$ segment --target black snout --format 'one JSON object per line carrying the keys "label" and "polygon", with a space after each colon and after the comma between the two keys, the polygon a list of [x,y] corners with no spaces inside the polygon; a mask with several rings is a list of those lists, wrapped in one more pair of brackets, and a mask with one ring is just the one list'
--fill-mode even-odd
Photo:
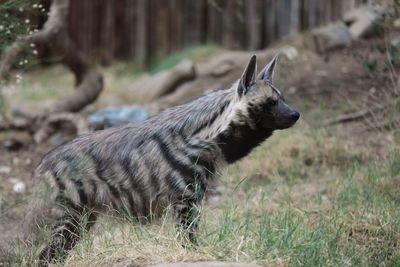
{"label": "black snout", "polygon": [[296,111],[291,108],[285,104],[285,110],[277,116],[276,117],[276,128],[279,129],[285,129],[290,127],[294,125],[300,117],[300,114]]}
{"label": "black snout", "polygon": [[296,121],[300,118],[300,114],[296,111],[292,111],[289,116],[290,116],[292,120]]}
{"label": "black snout", "polygon": [[[298,112],[293,109],[282,100],[279,103],[279,105],[275,105],[273,110],[272,112],[274,121],[273,126],[274,124],[274,129],[286,129],[294,125],[300,117],[300,116],[299,112]],[[266,121],[266,127],[271,127],[271,122]]]}

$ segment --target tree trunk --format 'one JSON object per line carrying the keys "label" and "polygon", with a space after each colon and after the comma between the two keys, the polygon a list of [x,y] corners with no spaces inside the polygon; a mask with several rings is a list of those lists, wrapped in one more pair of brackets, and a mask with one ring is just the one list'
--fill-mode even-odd
{"label": "tree trunk", "polygon": [[102,22],[103,24],[101,28],[100,42],[101,52],[102,50],[101,57],[101,61],[103,65],[110,65],[114,55],[115,45],[115,33],[114,35],[115,27],[115,5],[114,1],[105,1],[104,8],[104,14]]}
{"label": "tree trunk", "polygon": [[264,6],[265,12],[265,32],[266,44],[269,44],[273,42],[276,38],[276,10],[276,0],[267,0],[265,7]]}
{"label": "tree trunk", "polygon": [[74,45],[68,34],[67,23],[69,8],[69,0],[53,0],[50,11],[49,17],[41,30],[33,34],[19,37],[16,42],[6,49],[0,62],[0,77],[4,77],[10,70],[12,63],[15,58],[23,49],[28,44],[33,43],[37,45],[44,45],[48,46],[54,55],[60,56],[61,62],[69,68],[75,75],[75,91],[62,97],[47,109],[39,114],[26,116],[31,118],[35,129],[40,128],[43,122],[49,119],[57,113],[76,112],[93,102],[99,95],[103,87],[103,81],[101,73],[89,63],[85,56]]}
{"label": "tree trunk", "polygon": [[148,16],[149,10],[149,0],[138,0],[137,7],[137,11],[136,15],[137,17],[137,21],[136,28],[137,36],[141,37],[137,40],[136,47],[136,62],[141,68],[145,68],[148,64],[147,60],[149,51],[148,50],[148,43],[149,35],[148,37],[149,27],[149,20]]}

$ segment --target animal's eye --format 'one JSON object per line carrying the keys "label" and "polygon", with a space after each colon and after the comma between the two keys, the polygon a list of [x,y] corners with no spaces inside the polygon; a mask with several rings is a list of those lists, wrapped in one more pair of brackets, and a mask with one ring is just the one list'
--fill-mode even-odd
{"label": "animal's eye", "polygon": [[276,106],[278,103],[278,101],[276,100],[271,100],[270,105],[272,106]]}

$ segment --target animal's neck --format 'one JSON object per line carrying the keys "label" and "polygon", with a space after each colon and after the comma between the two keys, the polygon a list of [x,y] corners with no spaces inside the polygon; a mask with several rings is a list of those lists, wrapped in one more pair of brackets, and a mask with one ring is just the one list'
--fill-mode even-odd
{"label": "animal's neck", "polygon": [[222,152],[226,160],[229,164],[234,162],[240,159],[249,154],[252,149],[256,147],[262,142],[272,135],[273,130],[258,127],[255,129],[253,129],[246,124],[242,124],[242,125],[231,123],[227,130],[219,134],[216,141]]}

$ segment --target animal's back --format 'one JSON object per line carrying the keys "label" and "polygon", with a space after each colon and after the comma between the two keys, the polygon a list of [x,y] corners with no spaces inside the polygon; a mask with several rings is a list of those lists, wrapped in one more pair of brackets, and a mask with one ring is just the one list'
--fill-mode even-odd
{"label": "animal's back", "polygon": [[[182,130],[188,124],[179,124],[175,119],[181,119],[188,115],[184,112],[187,107],[183,106],[177,107],[184,110],[168,110],[140,124],[131,124],[92,133],[80,136],[57,147],[45,155],[36,171],[35,182],[40,185],[40,191],[47,190],[46,210],[39,206],[31,208],[37,214],[49,213],[49,204],[60,204],[69,206],[75,209],[100,209],[109,208],[127,211],[135,216],[145,216],[163,209],[159,207],[194,193],[192,186],[194,178],[199,180],[203,190],[209,185],[211,177],[217,172],[218,165],[223,165],[218,146],[209,141],[199,139],[189,135]],[[168,117],[169,121],[163,118]]]}
{"label": "animal's back", "polygon": [[[69,232],[77,231],[76,225],[81,223],[83,214],[87,214],[94,223],[98,213],[109,209],[116,210],[141,218],[159,214],[170,204],[182,202],[195,197],[196,190],[206,191],[216,171],[216,166],[221,157],[215,144],[186,136],[173,128],[163,127],[161,131],[148,132],[145,125],[128,125],[80,136],[57,147],[45,155],[35,174],[35,181],[34,198],[31,202],[26,221],[29,225],[59,225],[54,231],[60,236],[65,236]],[[51,246],[43,251],[42,258],[50,258],[55,249]],[[193,184],[198,184],[200,189],[194,188]],[[71,241],[71,248],[75,241]],[[90,229],[90,223],[86,225]]]}
{"label": "animal's back", "polygon": [[[60,247],[65,251],[71,249],[80,237],[81,225],[88,230],[94,223],[98,214],[108,208],[124,211],[140,218],[162,211],[169,203],[177,216],[177,226],[185,231],[192,241],[198,218],[198,207],[207,190],[214,184],[215,178],[223,167],[244,157],[254,148],[270,136],[275,129],[285,129],[292,126],[299,118],[299,114],[291,109],[285,102],[279,91],[272,86],[272,75],[276,57],[255,77],[255,57],[253,56],[239,81],[228,89],[209,93],[189,103],[168,109],[140,124],[123,126],[80,136],[56,148],[45,156],[36,173],[35,199],[32,203],[29,213],[37,218],[52,219],[52,234],[51,242],[42,250],[40,258],[45,262],[53,258]],[[36,224],[35,220],[29,219],[28,223]]]}

